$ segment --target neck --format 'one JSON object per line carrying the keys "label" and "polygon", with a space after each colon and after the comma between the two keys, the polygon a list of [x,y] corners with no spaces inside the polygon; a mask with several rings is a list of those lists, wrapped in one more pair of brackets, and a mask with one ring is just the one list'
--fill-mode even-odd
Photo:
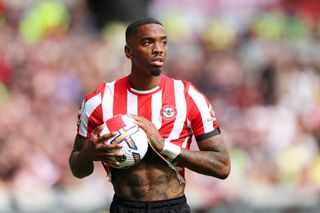
{"label": "neck", "polygon": [[149,90],[154,88],[160,85],[161,75],[157,76],[149,75],[139,75],[133,72],[131,72],[128,79],[131,87],[137,90]]}

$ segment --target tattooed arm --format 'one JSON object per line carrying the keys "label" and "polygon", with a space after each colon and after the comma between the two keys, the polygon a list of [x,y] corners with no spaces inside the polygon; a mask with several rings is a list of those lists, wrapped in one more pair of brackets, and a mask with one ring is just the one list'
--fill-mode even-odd
{"label": "tattooed arm", "polygon": [[115,149],[121,148],[121,145],[117,144],[104,144],[104,140],[105,141],[114,136],[114,133],[110,133],[100,136],[99,135],[103,127],[103,125],[99,126],[93,131],[88,139],[83,137],[78,134],[76,135],[73,148],[69,158],[69,164],[73,175],[79,178],[83,178],[92,174],[94,169],[94,161],[103,161],[108,164],[112,164],[115,166],[119,165],[119,162],[115,161],[112,157],[123,155],[115,152],[110,152],[110,150]]}
{"label": "tattooed arm", "polygon": [[217,135],[203,140],[198,142],[198,144],[200,151],[194,151],[183,149],[182,148],[181,152],[175,160],[175,161],[184,165],[191,170],[197,172],[201,174],[212,176],[222,179],[227,178],[230,172],[230,163],[229,156],[224,143],[222,135]]}
{"label": "tattooed arm", "polygon": [[[198,142],[198,146],[200,151],[192,151],[184,149],[181,149],[181,153],[174,160],[190,169],[201,174],[212,176],[222,179],[227,178],[230,172],[230,162],[229,157],[223,138],[221,134],[202,140]],[[129,115],[134,118],[139,126],[144,129],[152,145],[159,153],[163,150],[164,146],[164,139],[159,133],[153,123],[141,116]]]}
{"label": "tattooed arm", "polygon": [[[229,155],[226,148],[223,138],[221,134],[199,141],[198,140],[199,151],[192,151],[184,149],[181,149],[181,153],[174,160],[174,161],[183,165],[192,170],[201,174],[208,175],[222,179],[228,178],[230,171],[230,164]],[[153,123],[141,116],[129,115],[135,119],[137,123],[146,133],[152,145],[159,153],[163,150],[164,146],[164,139],[159,133]]]}

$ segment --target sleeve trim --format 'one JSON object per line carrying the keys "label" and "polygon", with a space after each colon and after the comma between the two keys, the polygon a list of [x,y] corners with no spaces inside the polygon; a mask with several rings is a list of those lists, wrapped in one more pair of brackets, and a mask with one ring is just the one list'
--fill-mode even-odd
{"label": "sleeve trim", "polygon": [[212,131],[207,133],[206,133],[202,135],[196,136],[195,138],[197,142],[198,142],[211,137],[217,135],[221,134],[221,132],[220,128],[217,128]]}

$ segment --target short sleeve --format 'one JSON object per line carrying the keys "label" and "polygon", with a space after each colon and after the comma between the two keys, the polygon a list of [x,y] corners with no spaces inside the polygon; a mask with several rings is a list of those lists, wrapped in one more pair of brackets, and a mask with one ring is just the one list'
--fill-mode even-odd
{"label": "short sleeve", "polygon": [[221,133],[219,127],[216,117],[215,112],[211,104],[205,95],[203,94],[192,85],[190,85],[187,92],[188,108],[188,120],[190,121],[192,130],[195,137],[197,141],[200,141]]}
{"label": "short sleeve", "polygon": [[101,94],[97,89],[96,91],[86,96],[82,102],[78,112],[77,133],[82,136],[87,138],[89,137],[91,132],[99,125],[103,123],[102,108],[101,98]]}

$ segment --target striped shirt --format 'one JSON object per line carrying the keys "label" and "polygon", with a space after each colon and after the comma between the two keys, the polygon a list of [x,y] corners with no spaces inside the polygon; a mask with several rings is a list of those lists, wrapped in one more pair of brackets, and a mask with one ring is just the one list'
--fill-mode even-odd
{"label": "striped shirt", "polygon": [[196,140],[200,142],[214,135],[220,134],[220,132],[213,108],[207,98],[193,86],[190,82],[183,80],[176,80],[162,74],[161,77],[160,85],[148,91],[142,91],[136,90],[130,87],[127,76],[113,82],[100,84],[94,92],[86,96],[79,111],[78,120],[78,126],[77,130],[80,135],[88,138],[90,134],[96,127],[115,115],[120,114],[126,114],[130,113],[142,116],[153,122],[163,138],[186,149],[190,149],[193,134]]}

